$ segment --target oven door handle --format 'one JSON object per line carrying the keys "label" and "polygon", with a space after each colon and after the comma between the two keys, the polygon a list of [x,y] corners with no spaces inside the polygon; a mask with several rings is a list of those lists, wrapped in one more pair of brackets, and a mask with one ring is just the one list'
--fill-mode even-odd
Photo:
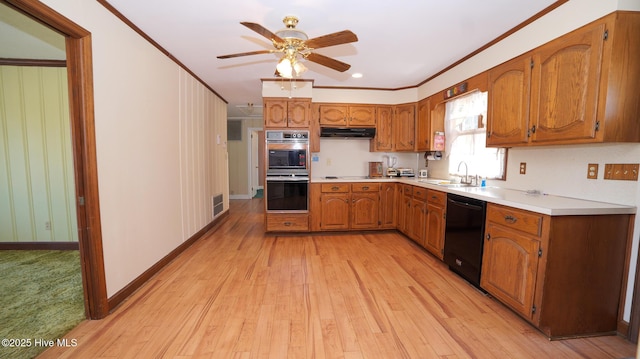
{"label": "oven door handle", "polygon": [[309,182],[309,177],[301,177],[287,176],[284,176],[280,177],[267,177],[265,178],[267,182]]}

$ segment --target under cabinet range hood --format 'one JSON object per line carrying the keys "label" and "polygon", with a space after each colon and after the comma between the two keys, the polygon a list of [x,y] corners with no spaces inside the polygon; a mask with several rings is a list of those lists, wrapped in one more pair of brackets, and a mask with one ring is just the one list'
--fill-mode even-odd
{"label": "under cabinet range hood", "polygon": [[370,139],[374,137],[376,132],[376,128],[342,128],[322,127],[320,133],[320,137],[343,138],[351,138]]}

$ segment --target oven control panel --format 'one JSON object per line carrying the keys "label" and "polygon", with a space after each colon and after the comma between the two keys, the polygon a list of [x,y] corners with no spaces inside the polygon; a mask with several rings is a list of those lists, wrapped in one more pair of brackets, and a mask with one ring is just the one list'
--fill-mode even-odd
{"label": "oven control panel", "polygon": [[299,130],[268,130],[265,134],[267,141],[297,141],[304,140],[308,141],[309,137],[309,131]]}

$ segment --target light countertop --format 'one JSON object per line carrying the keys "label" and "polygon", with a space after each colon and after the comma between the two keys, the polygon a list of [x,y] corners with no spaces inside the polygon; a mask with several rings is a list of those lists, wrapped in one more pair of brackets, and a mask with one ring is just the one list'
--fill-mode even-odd
{"label": "light countertop", "polygon": [[438,184],[439,180],[407,177],[391,177],[370,178],[363,176],[347,176],[334,179],[312,178],[311,183],[363,182],[393,182],[409,184],[439,191],[456,194],[489,202],[553,216],[572,215],[636,214],[636,207],[624,205],[543,194],[529,194],[525,191],[493,187],[449,187]]}

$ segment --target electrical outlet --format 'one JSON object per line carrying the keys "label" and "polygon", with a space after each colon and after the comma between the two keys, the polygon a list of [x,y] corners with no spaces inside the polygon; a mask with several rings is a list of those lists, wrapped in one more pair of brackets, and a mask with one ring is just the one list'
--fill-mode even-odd
{"label": "electrical outlet", "polygon": [[48,222],[45,222],[45,230],[51,230],[51,225],[50,221],[46,221]]}
{"label": "electrical outlet", "polygon": [[588,164],[588,169],[587,178],[590,179],[597,179],[598,173],[598,164]]}
{"label": "electrical outlet", "polygon": [[332,165],[332,161],[331,158],[327,158],[326,160],[326,164],[327,166],[331,166]]}
{"label": "electrical outlet", "polygon": [[521,162],[519,168],[519,173],[524,175],[525,173],[526,175],[526,162]]}

